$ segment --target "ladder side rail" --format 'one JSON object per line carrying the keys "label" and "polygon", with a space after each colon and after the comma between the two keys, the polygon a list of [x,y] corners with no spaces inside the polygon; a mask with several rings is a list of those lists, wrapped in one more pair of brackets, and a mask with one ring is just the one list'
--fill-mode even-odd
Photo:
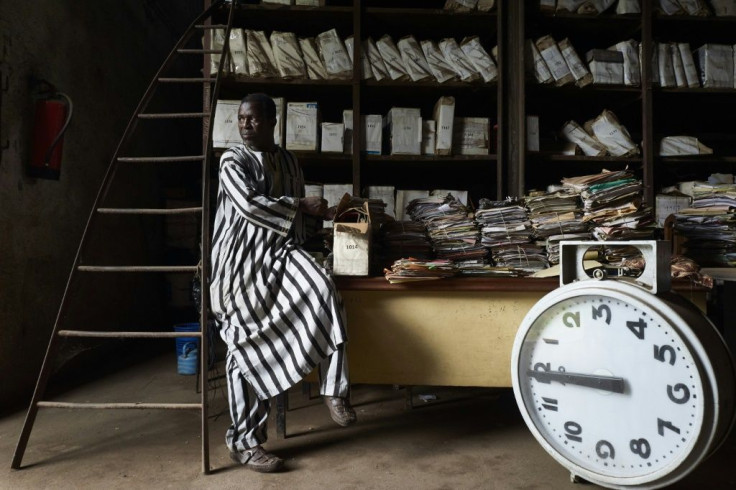
{"label": "ladder side rail", "polygon": [[50,375],[50,360],[56,351],[58,344],[58,330],[67,308],[69,294],[76,278],[77,270],[86,241],[89,232],[97,214],[96,210],[106,195],[115,172],[118,155],[121,149],[128,141],[138,121],[138,115],[147,105],[153,96],[154,91],[161,73],[170,66],[173,61],[176,50],[189,40],[189,36],[193,33],[198,22],[210,17],[212,12],[226,0],[218,0],[191,24],[156,74],[130,120],[123,136],[108,167],[86,223],[82,236],[61,301],[60,307],[55,320],[50,339],[41,367],[29,408],[11,463],[11,468],[16,469],[20,468],[22,460],[38,410],[38,402],[45,392]]}
{"label": "ladder side rail", "polygon": [[202,355],[200,357],[200,391],[202,408],[201,412],[202,470],[204,474],[210,474],[208,409],[208,397],[209,339],[208,330],[210,251],[210,171],[212,164],[212,140],[215,114],[222,78],[223,67],[228,65],[230,56],[229,42],[234,16],[236,1],[231,1],[225,35],[225,42],[221,52],[214,88],[210,91],[209,114],[206,135],[203,135],[204,157],[202,168],[202,196],[201,239],[200,246],[202,256],[200,274],[201,285],[200,290],[200,302],[201,310],[200,315],[201,337],[200,342]]}

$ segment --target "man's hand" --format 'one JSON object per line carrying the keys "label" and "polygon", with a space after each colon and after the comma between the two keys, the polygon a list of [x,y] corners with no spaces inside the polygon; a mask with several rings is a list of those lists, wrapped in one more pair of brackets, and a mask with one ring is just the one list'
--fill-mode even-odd
{"label": "man's hand", "polygon": [[326,213],[328,209],[326,200],[320,197],[316,196],[310,196],[310,197],[299,198],[299,209],[305,214],[319,217],[323,217]]}

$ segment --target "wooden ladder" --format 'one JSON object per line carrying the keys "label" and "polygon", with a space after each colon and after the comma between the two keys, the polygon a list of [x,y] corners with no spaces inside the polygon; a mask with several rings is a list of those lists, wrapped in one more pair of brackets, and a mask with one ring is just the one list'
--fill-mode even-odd
{"label": "wooden ladder", "polygon": [[[212,123],[220,87],[222,68],[229,60],[228,42],[236,2],[220,0],[215,2],[190,25],[157,72],[132,116],[108,167],[87,222],[65,289],[29,409],[14,453],[11,468],[19,469],[39,408],[90,409],[142,409],[197,410],[201,412],[202,468],[203,473],[210,473],[207,394],[208,380],[208,339],[207,332],[209,249],[209,210],[210,194],[209,183],[212,148]],[[43,399],[52,370],[54,356],[58,354],[59,339],[64,337],[99,338],[156,339],[182,337],[198,337],[200,344],[200,403],[79,403],[47,401]],[[138,331],[107,331],[73,330],[62,328],[68,307],[73,298],[72,289],[80,274],[121,273],[201,273],[202,290],[201,295],[200,332]],[[201,215],[201,264],[182,265],[82,265],[91,234],[102,218],[111,215],[155,216],[188,215]],[[196,207],[162,208],[142,208],[104,207],[108,193],[113,187],[117,169],[129,165],[169,165],[202,164],[201,205]],[[168,120],[172,126],[193,119],[201,120],[194,134],[170,133],[172,138],[194,137],[202,141],[202,154],[172,156],[168,155],[134,156],[136,143],[146,141],[144,131],[137,126],[141,120]],[[162,112],[156,109],[149,113],[149,108],[166,101],[165,89],[178,84],[204,84],[204,107],[209,106],[209,111],[189,112]],[[225,29],[225,46],[221,49],[210,49],[212,29]],[[220,55],[219,69],[214,77],[209,75],[211,55]],[[187,63],[193,55],[203,57],[200,63]],[[214,20],[227,18],[227,24],[215,24]]]}

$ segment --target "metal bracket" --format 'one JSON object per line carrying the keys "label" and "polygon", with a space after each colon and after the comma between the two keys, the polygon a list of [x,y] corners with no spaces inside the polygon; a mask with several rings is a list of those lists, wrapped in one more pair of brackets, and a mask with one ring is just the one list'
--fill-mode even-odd
{"label": "metal bracket", "polygon": [[670,248],[670,242],[661,240],[642,240],[638,241],[564,241],[560,242],[560,286],[582,280],[605,280],[605,274],[599,274],[593,277],[589,276],[584,267],[584,255],[591,247],[610,246],[632,246],[638,248],[641,252],[645,261],[645,267],[641,275],[636,278],[632,278],[636,284],[647,289],[653,294],[670,290],[671,283],[670,262],[671,253]]}

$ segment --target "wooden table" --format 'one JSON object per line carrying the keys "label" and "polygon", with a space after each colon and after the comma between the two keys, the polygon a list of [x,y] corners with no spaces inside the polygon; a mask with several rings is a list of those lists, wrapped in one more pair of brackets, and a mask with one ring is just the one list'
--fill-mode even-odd
{"label": "wooden table", "polygon": [[[351,384],[393,384],[413,386],[511,387],[510,361],[512,347],[517,329],[527,312],[541,297],[559,286],[559,278],[532,279],[528,278],[452,278],[391,285],[384,277],[361,278],[353,277],[336,277],[335,282],[345,302],[348,325],[348,355]],[[694,286],[688,281],[674,281],[673,289],[696,304],[702,311],[706,310],[706,289]],[[283,399],[278,402],[277,432],[282,438],[285,434],[285,408]]]}

